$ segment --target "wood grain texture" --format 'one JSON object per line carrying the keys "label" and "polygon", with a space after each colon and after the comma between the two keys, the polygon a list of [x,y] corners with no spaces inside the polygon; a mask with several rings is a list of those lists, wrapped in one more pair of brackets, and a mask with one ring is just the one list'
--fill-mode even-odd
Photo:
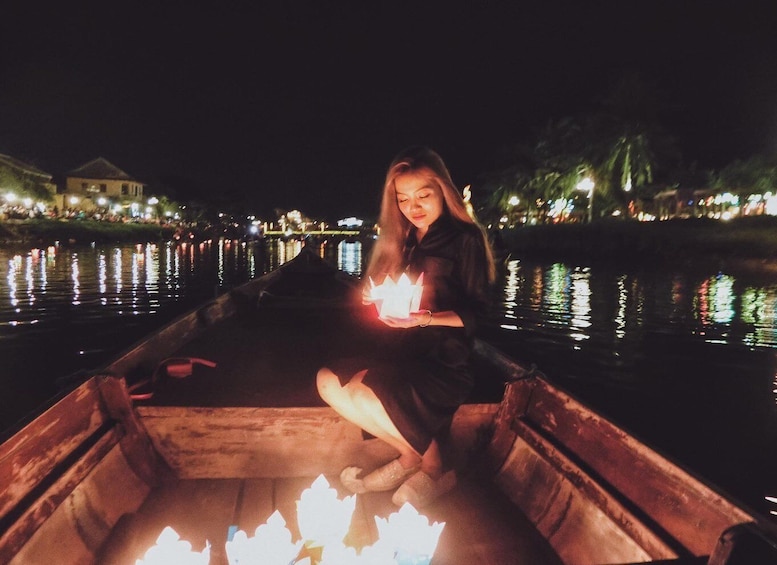
{"label": "wood grain texture", "polygon": [[[346,466],[355,465],[364,468],[374,468],[396,456],[396,452],[379,440],[364,441],[360,429],[343,419],[329,408],[206,408],[138,407],[138,412],[157,450],[180,478],[231,478],[336,475]],[[461,409],[454,420],[451,436],[457,444],[457,453],[466,453],[478,439],[478,429],[489,424],[496,409],[495,405],[473,405]]]}
{"label": "wood grain texture", "polygon": [[[75,464],[70,472],[63,475],[62,481],[76,484],[67,497],[58,504],[44,505],[48,497],[42,497],[40,508],[53,509],[34,529],[33,534],[29,530],[35,525],[30,522],[39,516],[40,510],[34,509],[10,530],[11,538],[0,541],[0,563],[11,563],[21,565],[49,565],[54,555],[58,564],[84,565],[92,563],[100,548],[112,533],[114,527],[124,515],[133,513],[141,506],[150,491],[149,486],[131,470],[120,448],[115,445],[106,455],[97,457],[99,461],[85,477],[79,479],[76,475],[82,468]],[[62,488],[59,484],[52,486],[52,491],[61,492]],[[19,548],[13,539],[25,542]],[[95,446],[95,451],[100,450],[100,446]]]}
{"label": "wood grain texture", "polygon": [[95,381],[89,380],[70,393],[26,426],[0,446],[0,517],[4,516],[25,497],[59,465],[99,429],[108,419]]}
{"label": "wood grain texture", "polygon": [[693,555],[707,555],[711,553],[721,532],[734,524],[751,521],[755,518],[730,502],[703,482],[596,413],[543,381],[538,381],[525,420],[564,446],[565,451],[581,461],[606,483],[667,532]]}
{"label": "wood grain texture", "polygon": [[621,563],[676,558],[677,554],[645,524],[641,522],[581,469],[552,446],[527,430],[519,436],[503,468],[495,481],[550,543],[566,563]]}

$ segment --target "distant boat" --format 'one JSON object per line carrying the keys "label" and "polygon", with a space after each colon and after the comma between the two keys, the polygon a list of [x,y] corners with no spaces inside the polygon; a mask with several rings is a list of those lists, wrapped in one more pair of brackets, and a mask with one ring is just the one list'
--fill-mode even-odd
{"label": "distant boat", "polygon": [[[307,246],[297,258],[271,273],[219,297],[157,331],[51,405],[0,444],[0,564],[132,564],[151,546],[164,526],[170,525],[196,548],[211,542],[211,563],[226,564],[224,545],[230,525],[251,532],[278,509],[293,529],[296,497],[321,473],[340,490],[338,472],[349,464],[371,469],[397,456],[383,441],[364,439],[361,431],[316,400],[313,374],[325,355],[345,342],[369,337],[336,335],[355,315],[350,278],[328,267]],[[449,436],[460,477],[457,488],[422,511],[433,520],[447,522],[433,564],[590,564],[656,562],[670,564],[750,565],[777,562],[776,539],[768,520],[733,501],[550,383],[546,378],[519,365],[486,343],[476,342],[478,376],[504,392],[499,400],[463,405],[456,414]],[[393,513],[389,492],[361,494],[348,539],[356,546],[372,544],[377,532],[372,517]]]}

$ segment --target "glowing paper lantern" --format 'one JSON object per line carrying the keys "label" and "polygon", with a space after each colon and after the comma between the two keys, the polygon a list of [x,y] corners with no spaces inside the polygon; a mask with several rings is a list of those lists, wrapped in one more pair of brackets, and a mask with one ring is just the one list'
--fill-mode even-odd
{"label": "glowing paper lantern", "polygon": [[292,534],[286,527],[286,522],[277,510],[267,519],[265,524],[260,525],[255,531],[254,537],[249,538],[245,532],[241,530],[237,531],[232,540],[226,542],[226,551],[228,559],[230,565],[289,565],[298,555],[302,546],[302,541],[292,543]]}
{"label": "glowing paper lantern", "polygon": [[179,539],[179,535],[171,526],[165,527],[156,541],[156,545],[151,547],[145,554],[142,560],[136,560],[135,565],[169,565],[174,563],[177,565],[208,565],[210,558],[210,546],[206,541],[206,547],[201,553],[193,552],[190,543]]}
{"label": "glowing paper lantern", "polygon": [[323,475],[319,475],[310,487],[302,492],[301,497],[297,502],[298,526],[303,539],[308,546],[318,546],[337,545],[342,543],[349,529],[356,502],[356,496],[352,495],[341,500],[337,499],[337,492],[331,488],[328,482]]}
{"label": "glowing paper lantern", "polygon": [[370,296],[374,301],[380,317],[408,318],[410,313],[419,309],[423,290],[423,272],[418,278],[414,285],[406,274],[402,273],[396,283],[388,274],[382,285],[376,285],[370,277]]}
{"label": "glowing paper lantern", "polygon": [[393,548],[397,565],[428,565],[432,558],[445,523],[429,523],[428,519],[418,513],[412,505],[405,503],[397,513],[393,513],[386,519],[375,517],[376,524],[379,532],[379,544]]}

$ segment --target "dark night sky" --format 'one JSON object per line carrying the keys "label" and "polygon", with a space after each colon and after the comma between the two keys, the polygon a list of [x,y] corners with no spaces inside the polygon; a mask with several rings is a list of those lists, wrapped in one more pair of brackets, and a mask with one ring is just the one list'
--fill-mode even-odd
{"label": "dark night sky", "polygon": [[665,93],[667,128],[679,138],[687,160],[714,167],[739,157],[777,151],[777,3],[731,2],[729,8],[711,7],[711,2],[587,2],[515,1],[497,9],[482,1],[465,8],[456,3],[277,1],[269,2],[162,2],[141,10],[138,2],[104,2],[88,7],[43,8],[29,2],[21,8],[4,9],[0,53],[0,152],[27,160],[52,173],[62,173],[101,155],[143,181],[170,175],[189,177],[213,188],[247,193],[251,211],[267,214],[275,207],[299,208],[309,215],[334,219],[348,215],[374,215],[385,168],[396,152],[410,144],[428,144],[442,153],[460,187],[494,166],[503,147],[533,136],[534,129],[552,118],[590,110],[612,82],[627,72],[640,71]]}

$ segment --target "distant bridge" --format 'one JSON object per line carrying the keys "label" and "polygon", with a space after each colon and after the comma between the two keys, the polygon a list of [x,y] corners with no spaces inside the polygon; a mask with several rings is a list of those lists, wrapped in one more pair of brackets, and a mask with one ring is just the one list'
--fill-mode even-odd
{"label": "distant bridge", "polygon": [[335,236],[355,236],[368,235],[375,232],[374,230],[336,229],[330,229],[328,230],[317,230],[295,231],[267,230],[262,233],[266,236],[275,236],[280,237],[316,235]]}

